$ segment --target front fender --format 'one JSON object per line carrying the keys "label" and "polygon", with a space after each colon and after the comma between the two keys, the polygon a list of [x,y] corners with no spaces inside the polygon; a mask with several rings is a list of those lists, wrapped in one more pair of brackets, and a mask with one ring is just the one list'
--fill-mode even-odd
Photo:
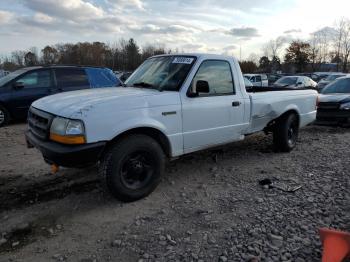
{"label": "front fender", "polygon": [[113,139],[119,135],[129,130],[137,128],[144,128],[146,127],[156,129],[161,132],[166,136],[167,136],[167,130],[163,123],[154,119],[139,117],[141,118],[135,118],[126,120],[118,123],[113,129],[109,138],[108,139],[109,141]]}

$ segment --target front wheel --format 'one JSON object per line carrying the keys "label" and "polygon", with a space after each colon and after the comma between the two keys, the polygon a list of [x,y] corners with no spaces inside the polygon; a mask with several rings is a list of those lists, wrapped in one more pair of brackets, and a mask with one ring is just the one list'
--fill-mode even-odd
{"label": "front wheel", "polygon": [[118,199],[127,202],[138,200],[148,195],[156,188],[160,181],[164,169],[165,161],[165,155],[160,145],[151,137],[144,135],[130,135],[113,145],[106,153],[100,164],[100,175],[105,185],[112,194],[114,196]]}
{"label": "front wheel", "polygon": [[8,111],[2,106],[0,104],[0,127],[5,126],[9,121],[10,116],[9,115]]}
{"label": "front wheel", "polygon": [[279,119],[276,122],[273,133],[273,138],[274,146],[277,151],[285,152],[289,152],[294,149],[296,145],[298,137],[299,131],[299,123],[297,115],[293,113],[291,113],[283,116]]}

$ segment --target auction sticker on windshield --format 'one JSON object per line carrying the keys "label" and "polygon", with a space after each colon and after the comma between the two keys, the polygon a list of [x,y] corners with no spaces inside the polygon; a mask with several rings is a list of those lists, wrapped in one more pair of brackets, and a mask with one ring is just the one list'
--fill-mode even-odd
{"label": "auction sticker on windshield", "polygon": [[193,62],[194,58],[186,57],[175,57],[172,63],[183,64],[191,64]]}

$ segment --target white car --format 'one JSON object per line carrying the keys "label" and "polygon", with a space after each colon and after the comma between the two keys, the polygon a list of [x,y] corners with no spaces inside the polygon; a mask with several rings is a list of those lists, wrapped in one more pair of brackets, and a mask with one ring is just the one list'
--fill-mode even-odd
{"label": "white car", "polygon": [[69,167],[84,167],[90,164],[99,163],[99,171],[111,193],[116,197],[124,201],[133,201],[149,195],[157,187],[163,172],[166,158],[175,158],[182,155],[235,141],[243,140],[246,135],[261,131],[273,133],[273,139],[276,150],[290,152],[296,145],[299,128],[313,122],[316,117],[316,108],[317,92],[312,90],[280,91],[268,91],[259,88],[251,93],[247,93],[240,68],[236,59],[228,56],[202,54],[157,55],[146,60],[125,83],[125,87],[117,88],[94,89],[69,92],[43,98],[33,103],[29,111],[28,120],[29,125],[26,134],[28,147],[38,147],[47,163]]}
{"label": "white car", "polygon": [[300,89],[316,89],[317,85],[317,83],[310,78],[305,76],[284,76],[276,81],[273,85],[274,87],[281,88]]}
{"label": "white car", "polygon": [[244,74],[244,77],[248,79],[253,85],[255,87],[267,87],[268,85],[268,78],[266,74]]}

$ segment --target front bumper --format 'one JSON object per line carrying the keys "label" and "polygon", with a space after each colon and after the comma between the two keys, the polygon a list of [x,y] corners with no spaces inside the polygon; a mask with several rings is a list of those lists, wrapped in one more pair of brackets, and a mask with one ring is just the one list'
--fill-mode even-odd
{"label": "front bumper", "polygon": [[341,110],[337,109],[339,110],[333,110],[329,111],[319,110],[317,112],[316,119],[316,123],[321,124],[350,124],[350,110]]}
{"label": "front bumper", "polygon": [[106,145],[106,142],[102,142],[80,145],[65,145],[61,144],[51,141],[46,141],[39,139],[30,131],[26,131],[25,135],[28,147],[34,147],[38,149],[42,154],[46,162],[50,164],[55,164],[60,166],[69,167],[84,167],[95,164],[99,160]]}

